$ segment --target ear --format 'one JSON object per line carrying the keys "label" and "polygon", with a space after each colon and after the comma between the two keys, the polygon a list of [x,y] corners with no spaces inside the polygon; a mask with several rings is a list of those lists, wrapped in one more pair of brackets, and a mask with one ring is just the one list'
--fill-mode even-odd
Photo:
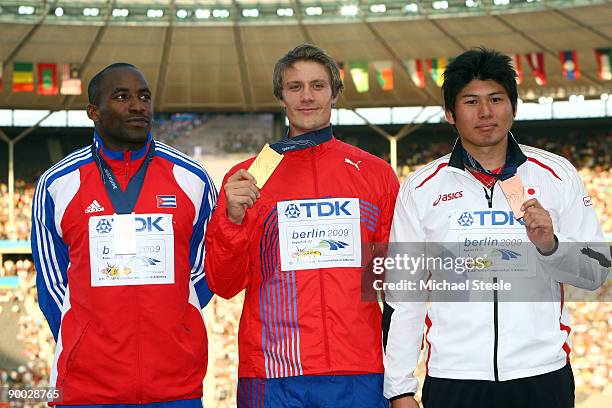
{"label": "ear", "polygon": [[332,97],[331,103],[333,108],[335,106],[339,98],[339,92],[336,96]]}
{"label": "ear", "polygon": [[94,122],[98,122],[99,120],[99,114],[96,106],[92,104],[88,104],[86,108],[87,116]]}
{"label": "ear", "polygon": [[287,108],[286,104],[282,98],[282,97],[276,100],[278,101],[280,105],[283,110],[286,110]]}
{"label": "ear", "polygon": [[445,111],[445,115],[446,119],[450,125],[455,125],[455,120],[453,115],[451,111],[447,109]]}

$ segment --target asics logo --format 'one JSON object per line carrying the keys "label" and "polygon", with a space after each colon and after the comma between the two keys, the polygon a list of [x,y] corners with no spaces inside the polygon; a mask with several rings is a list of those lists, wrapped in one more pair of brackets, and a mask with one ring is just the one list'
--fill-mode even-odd
{"label": "asics logo", "polygon": [[433,207],[437,206],[441,201],[444,202],[449,201],[463,197],[463,191],[459,191],[455,192],[446,194],[440,194],[433,204]]}

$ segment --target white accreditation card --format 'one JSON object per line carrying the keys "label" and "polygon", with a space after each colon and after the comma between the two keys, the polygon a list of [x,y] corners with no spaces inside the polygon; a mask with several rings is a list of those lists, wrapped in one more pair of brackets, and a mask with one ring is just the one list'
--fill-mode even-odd
{"label": "white accreditation card", "polygon": [[281,270],[285,271],[340,267],[361,267],[361,234],[359,198],[327,198],[321,199],[285,201],[277,203],[278,215],[279,238],[281,262]]}
{"label": "white accreditation card", "polygon": [[174,284],[174,240],[172,214],[128,214],[129,218],[118,214],[103,216],[93,216],[89,218],[89,236],[91,287],[135,285],[166,284]]}
{"label": "white accreditation card", "polygon": [[494,277],[503,278],[522,278],[535,276],[537,266],[526,231],[522,220],[516,220],[509,209],[499,210],[488,208],[454,212],[449,219],[450,223],[447,238],[450,242],[456,242],[457,248],[454,257],[458,258],[478,260],[480,267],[472,269],[469,273],[470,278],[490,278]]}
{"label": "white accreditation card", "polygon": [[129,214],[114,214],[114,226],[113,230],[115,255],[132,255],[136,254],[136,236],[135,213]]}

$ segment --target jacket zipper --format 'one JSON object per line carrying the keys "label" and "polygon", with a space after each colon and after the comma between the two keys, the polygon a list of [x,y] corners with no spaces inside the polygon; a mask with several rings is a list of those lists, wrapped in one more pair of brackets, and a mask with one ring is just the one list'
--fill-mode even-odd
{"label": "jacket zipper", "polygon": [[[324,270],[319,269],[320,291],[321,307],[323,326],[323,337],[325,350],[325,354],[328,370],[331,370],[331,363],[330,352],[327,328],[326,313],[325,291],[324,282]],[[313,173],[313,181],[315,193],[315,198],[319,198],[318,181],[317,169],[315,157],[315,147],[311,147],[310,151],[311,153],[311,158]]]}
{"label": "jacket zipper", "polygon": [[[498,370],[498,363],[497,359],[498,353],[498,338],[499,334],[498,325],[498,293],[497,289],[493,289],[493,293],[494,321],[494,352],[493,361],[494,377],[495,381],[499,381]],[[486,188],[487,187],[483,187],[485,192],[485,196],[488,204],[488,208],[492,208],[493,191],[495,184],[492,184],[489,196],[488,192]],[[493,280],[494,285],[498,284],[497,283],[497,277],[494,277]]]}

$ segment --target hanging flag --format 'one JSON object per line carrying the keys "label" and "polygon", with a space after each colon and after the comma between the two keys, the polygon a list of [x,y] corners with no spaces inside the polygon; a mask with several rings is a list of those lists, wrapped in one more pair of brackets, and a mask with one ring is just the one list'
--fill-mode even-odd
{"label": "hanging flag", "polygon": [[381,87],[383,91],[388,91],[393,90],[394,86],[393,77],[393,72],[392,65],[391,61],[376,61],[372,63],[376,72],[376,76],[377,80]]}
{"label": "hanging flag", "polygon": [[573,50],[568,50],[566,51],[561,51],[559,52],[562,69],[563,77],[569,80],[580,79],[580,72],[578,64],[577,53]]}
{"label": "hanging flag", "polygon": [[73,64],[61,64],[61,84],[60,93],[64,95],[81,95],[82,91],[81,81],[79,72],[80,68],[79,64]]}
{"label": "hanging flag", "polygon": [[403,61],[405,66],[409,73],[412,81],[419,88],[425,88],[425,83],[423,71],[422,60],[418,59],[409,59]]}
{"label": "hanging flag", "polygon": [[440,87],[443,85],[444,79],[443,74],[447,65],[448,61],[446,58],[433,58],[427,60],[427,64],[429,73],[433,81]]}
{"label": "hanging flag", "polygon": [[514,54],[513,57],[513,63],[516,73],[517,77],[516,78],[517,85],[521,85],[523,81],[523,73],[521,59],[521,55],[519,54]]}
{"label": "hanging flag", "polygon": [[363,93],[368,91],[369,89],[368,63],[364,61],[349,62],[349,72],[358,93]]}
{"label": "hanging flag", "polygon": [[546,85],[547,79],[544,66],[544,56],[542,52],[537,53],[532,53],[524,54],[535,78],[536,84],[540,86]]}
{"label": "hanging flag", "polygon": [[33,63],[14,62],[13,65],[13,92],[34,92]]}
{"label": "hanging flag", "polygon": [[611,68],[612,64],[612,48],[602,48],[600,49],[596,49],[595,51],[598,67],[598,76],[600,80],[612,80],[612,72]]}
{"label": "hanging flag", "polygon": [[345,74],[345,63],[343,62],[337,62],[337,64],[342,82],[344,82]]}
{"label": "hanging flag", "polygon": [[48,63],[37,63],[38,83],[37,90],[39,95],[58,95],[57,69],[56,64]]}

